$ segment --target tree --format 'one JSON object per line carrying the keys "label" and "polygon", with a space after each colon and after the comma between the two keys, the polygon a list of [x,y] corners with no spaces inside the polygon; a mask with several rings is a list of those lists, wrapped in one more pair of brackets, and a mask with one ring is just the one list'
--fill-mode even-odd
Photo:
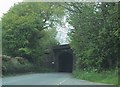
{"label": "tree", "polygon": [[70,35],[71,39],[71,46],[76,56],[76,69],[95,69],[95,68],[99,70],[102,69],[108,69],[115,68],[117,64],[118,52],[119,37],[118,32],[119,31],[118,24],[118,13],[117,6],[118,8],[118,3],[70,3],[67,6],[72,8],[67,9],[70,16],[68,19],[69,22],[74,28],[71,33]]}
{"label": "tree", "polygon": [[[26,58],[31,61],[34,61],[35,58],[40,56],[39,55],[38,48],[40,52],[44,52],[42,51],[44,50],[40,51],[40,45],[41,41],[40,41],[43,36],[44,38],[44,33],[41,32],[49,27],[55,26],[53,25],[53,21],[57,21],[55,20],[60,17],[63,13],[61,8],[57,8],[55,4],[54,6],[54,3],[47,3],[39,2],[41,3],[29,2],[25,2],[14,5],[10,10],[9,10],[7,14],[6,14],[2,17],[3,27],[2,25],[3,33],[3,54],[6,54],[12,56],[21,56]],[[58,14],[55,13],[57,12]],[[48,44],[50,44],[49,42]]]}

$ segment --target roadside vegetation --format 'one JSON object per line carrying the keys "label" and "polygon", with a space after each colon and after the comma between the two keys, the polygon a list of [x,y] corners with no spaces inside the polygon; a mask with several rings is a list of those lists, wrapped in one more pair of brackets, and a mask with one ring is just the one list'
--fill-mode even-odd
{"label": "roadside vegetation", "polygon": [[21,57],[12,58],[9,56],[4,55],[2,56],[1,56],[3,61],[1,62],[3,63],[2,68],[2,72],[4,75],[18,73],[29,72],[33,71],[34,68],[33,67],[31,63],[30,63],[26,60]]}
{"label": "roadside vegetation", "polygon": [[111,84],[118,85],[118,73],[116,73],[117,71],[115,73],[115,70],[111,71],[105,71],[99,72],[91,71],[79,70],[75,70],[77,71],[73,71],[73,75],[74,77],[79,79],[88,80],[92,82],[96,82],[100,83]]}
{"label": "roadside vegetation", "polygon": [[13,75],[27,73],[34,73],[37,72],[35,73],[46,72],[53,72],[54,70],[52,68],[42,67],[37,66],[31,63],[26,59],[21,57],[12,57],[4,55],[0,57],[1,59],[2,57],[2,70],[3,76],[9,75]]}
{"label": "roadside vegetation", "polygon": [[[31,2],[33,3],[25,2],[27,3],[21,2],[23,3],[16,4],[12,7],[10,9],[2,18],[2,44],[3,50],[2,48],[3,60],[3,75],[6,74],[28,72],[46,72],[53,71],[51,63],[52,59],[51,57],[52,55],[52,47],[59,44],[59,43],[55,38],[57,33],[55,24],[57,24],[56,19],[57,21],[58,17],[60,18],[63,13],[62,10],[57,11],[56,9],[60,9],[62,8],[58,8],[52,3],[37,3]],[[15,63],[14,62],[18,60],[16,57],[21,58],[23,58],[20,60],[24,62],[22,65],[19,61]],[[6,57],[3,56],[5,55]],[[54,24],[53,22],[54,20]],[[7,58],[7,62],[6,60]]]}
{"label": "roadside vegetation", "polygon": [[[98,82],[101,82],[114,84],[118,84],[118,60],[120,56],[118,50],[119,50],[120,40],[120,29],[118,25],[118,3],[111,3],[103,2],[101,3],[72,3],[68,5],[69,9],[68,10],[70,15],[68,19],[69,23],[73,26],[71,33],[69,33],[71,40],[70,44],[73,51],[75,55],[76,60],[74,63],[74,69],[75,71],[73,73],[75,77],[82,79]],[[72,7],[70,11],[69,10],[72,5]]]}

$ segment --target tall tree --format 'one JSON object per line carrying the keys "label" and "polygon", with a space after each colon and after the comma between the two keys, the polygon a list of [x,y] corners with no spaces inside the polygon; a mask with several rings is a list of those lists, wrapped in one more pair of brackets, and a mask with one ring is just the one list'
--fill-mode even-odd
{"label": "tall tree", "polygon": [[76,69],[91,69],[95,68],[100,69],[106,69],[114,67],[115,68],[117,64],[118,52],[119,37],[118,32],[119,31],[118,24],[118,11],[117,6],[118,8],[118,3],[69,3],[68,6],[72,8],[67,8],[68,12],[70,15],[68,22],[69,20],[69,22],[74,28],[71,33],[70,35],[71,39],[71,45],[76,56],[77,57],[76,62]]}
{"label": "tall tree", "polygon": [[[12,56],[21,56],[29,59],[30,60],[34,59],[34,58],[38,57],[39,53],[37,49],[40,51],[40,40],[43,36],[44,38],[44,33],[40,32],[43,31],[43,30],[53,26],[53,21],[57,21],[55,20],[62,15],[60,14],[63,14],[63,10],[61,8],[57,8],[57,6],[52,3],[45,3],[41,2],[37,3],[33,2],[25,2],[14,5],[10,10],[9,10],[7,14],[6,14],[2,17],[3,27],[3,54],[6,54]],[[57,13],[59,14],[56,14]]]}

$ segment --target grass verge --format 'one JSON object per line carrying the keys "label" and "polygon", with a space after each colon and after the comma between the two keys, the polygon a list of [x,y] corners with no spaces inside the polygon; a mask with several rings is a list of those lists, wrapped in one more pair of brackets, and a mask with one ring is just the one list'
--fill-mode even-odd
{"label": "grass verge", "polygon": [[98,73],[93,71],[89,71],[75,70],[77,71],[73,71],[73,76],[76,78],[85,80],[89,80],[89,81],[102,83],[111,84],[118,85],[118,74],[114,71],[107,71]]}

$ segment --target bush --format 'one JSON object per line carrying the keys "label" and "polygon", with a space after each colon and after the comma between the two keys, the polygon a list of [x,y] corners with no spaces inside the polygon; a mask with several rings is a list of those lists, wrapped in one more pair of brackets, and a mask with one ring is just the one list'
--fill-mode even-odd
{"label": "bush", "polygon": [[89,81],[102,83],[113,84],[117,85],[118,83],[118,73],[116,73],[116,70],[108,71],[104,71],[97,73],[99,72],[92,71],[88,71],[84,70],[86,71],[81,70],[77,70],[73,72],[73,76],[76,78],[85,80],[89,80]]}
{"label": "bush", "polygon": [[2,58],[2,69],[3,75],[10,74],[19,73],[32,72],[34,68],[33,65],[23,58],[21,57],[17,57],[13,58],[9,56],[3,55]]}
{"label": "bush", "polygon": [[54,70],[50,68],[47,68],[35,65],[31,63],[27,60],[21,57],[14,57],[14,58],[9,56],[3,55],[2,57],[1,55],[2,61],[2,69],[3,75],[16,74],[20,73],[33,72],[53,72]]}

